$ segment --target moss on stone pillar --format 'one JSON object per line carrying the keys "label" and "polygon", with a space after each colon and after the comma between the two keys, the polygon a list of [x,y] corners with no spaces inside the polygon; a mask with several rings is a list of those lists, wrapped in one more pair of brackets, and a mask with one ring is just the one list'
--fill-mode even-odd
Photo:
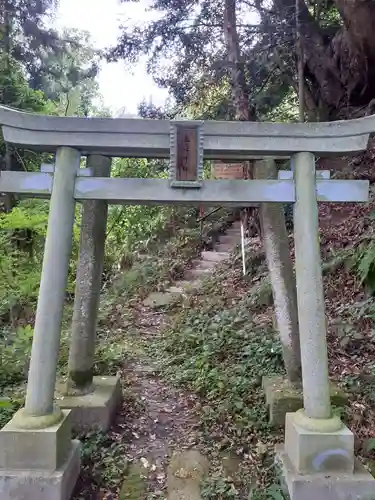
{"label": "moss on stone pillar", "polygon": [[89,370],[81,371],[76,370],[74,371],[70,371],[68,375],[68,379],[66,389],[66,393],[70,395],[81,395],[90,393],[94,390],[93,379],[93,369],[87,369]]}

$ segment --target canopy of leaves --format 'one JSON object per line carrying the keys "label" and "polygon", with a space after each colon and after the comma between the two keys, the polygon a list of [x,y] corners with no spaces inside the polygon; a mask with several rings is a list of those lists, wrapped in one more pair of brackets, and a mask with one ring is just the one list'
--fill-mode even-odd
{"label": "canopy of leaves", "polygon": [[99,70],[99,64],[101,56],[100,52],[92,47],[89,33],[76,30],[64,30],[59,41],[59,50],[53,51],[42,49],[40,54],[41,66],[40,71],[33,76],[30,83],[35,88],[42,90],[47,98],[56,102],[60,102],[63,107],[67,108],[72,97],[73,91],[78,92],[79,98],[76,114],[88,115],[93,99],[99,92],[98,84],[95,79]]}
{"label": "canopy of leaves", "polygon": [[2,10],[0,16],[2,51],[15,59],[15,60],[23,63],[31,78],[39,73],[41,66],[41,62],[40,55],[43,50],[58,50],[60,41],[57,33],[46,27],[45,21],[48,15],[52,14],[57,6],[57,0],[33,0],[29,1],[19,0],[4,0],[2,3]]}
{"label": "canopy of leaves", "polygon": [[[109,51],[109,60],[123,59],[134,62],[140,55],[148,55],[148,69],[158,84],[169,89],[179,106],[190,105],[192,113],[205,118],[233,118],[230,100],[228,80],[229,65],[223,38],[223,3],[206,0],[153,0],[150,7],[154,14],[152,21],[134,27],[125,25],[116,47]],[[329,0],[325,3],[318,0],[299,0],[299,20],[304,57],[305,104],[310,119],[325,119],[334,118],[342,113],[350,114],[350,110],[368,104],[375,96],[375,87],[373,75],[375,64],[369,67],[369,61],[375,61],[375,36],[371,27],[375,21],[375,3],[356,0]],[[266,118],[297,86],[296,51],[296,0],[237,0],[237,26],[251,103],[256,106],[259,118]]]}

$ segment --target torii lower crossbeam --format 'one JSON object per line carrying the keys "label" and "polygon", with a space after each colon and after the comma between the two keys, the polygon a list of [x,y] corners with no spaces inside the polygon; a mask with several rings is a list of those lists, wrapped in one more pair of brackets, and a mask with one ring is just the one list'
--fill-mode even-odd
{"label": "torii lower crossbeam", "polygon": [[[76,177],[75,184],[74,197],[77,201],[92,200],[105,200],[111,204],[149,204],[212,205],[212,204],[245,206],[263,202],[270,202],[291,203],[296,201],[294,180],[204,180],[200,188],[195,189],[171,188],[168,179],[157,179],[86,177]],[[48,173],[22,172],[2,172],[0,178],[0,192],[17,194],[34,197],[50,197],[52,191],[53,175]],[[329,202],[364,202],[368,201],[369,181],[363,180],[323,180],[317,179],[316,184],[317,200]]]}

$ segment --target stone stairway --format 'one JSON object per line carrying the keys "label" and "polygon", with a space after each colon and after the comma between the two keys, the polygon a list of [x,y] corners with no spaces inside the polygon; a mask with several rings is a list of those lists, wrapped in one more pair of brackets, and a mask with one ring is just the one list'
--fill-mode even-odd
{"label": "stone stairway", "polygon": [[144,305],[156,308],[166,306],[172,303],[182,294],[187,291],[199,287],[202,279],[210,275],[216,266],[221,262],[228,259],[235,246],[239,244],[241,236],[240,221],[235,221],[219,238],[211,251],[202,251],[200,258],[194,260],[192,268],[185,270],[184,279],[176,282],[163,292],[153,292],[144,300]]}

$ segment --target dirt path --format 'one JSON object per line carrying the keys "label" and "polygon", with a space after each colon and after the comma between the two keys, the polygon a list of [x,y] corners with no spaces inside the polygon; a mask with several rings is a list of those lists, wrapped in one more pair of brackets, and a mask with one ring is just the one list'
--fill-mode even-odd
{"label": "dirt path", "polygon": [[[199,441],[199,421],[194,409],[197,400],[194,395],[174,388],[166,384],[158,375],[155,363],[145,355],[128,363],[123,372],[124,378],[129,386],[134,397],[142,403],[143,409],[142,414],[132,422],[132,432],[134,440],[129,447],[129,459],[140,462],[144,468],[143,472],[146,479],[148,492],[154,494],[150,498],[164,498],[166,479],[166,469],[169,459],[174,451],[194,447]],[[151,342],[164,324],[164,315],[150,308],[140,308],[138,318],[138,330],[143,342]]]}
{"label": "dirt path", "polygon": [[152,341],[158,335],[165,322],[164,314],[153,309],[139,305],[135,310],[133,326],[137,336],[134,340],[137,356],[132,359],[127,359],[121,373],[125,389],[125,396],[123,404],[111,429],[106,433],[81,438],[84,445],[84,454],[82,472],[73,500],[146,500],[167,498],[166,487],[168,462],[174,451],[194,448],[199,441],[199,420],[194,409],[197,401],[195,395],[173,388],[161,379],[154,361],[148,357],[142,346]]}
{"label": "dirt path", "polygon": [[[135,347],[132,358],[127,357],[121,370],[121,375],[125,388],[125,400],[113,426],[99,441],[95,437],[83,438],[85,451],[81,477],[73,500],[146,500],[170,498],[167,493],[167,470],[172,454],[186,450],[194,450],[185,457],[193,456],[192,462],[200,467],[199,457],[205,460],[199,452],[201,439],[199,415],[194,408],[199,407],[197,397],[189,392],[177,389],[165,382],[159,374],[155,360],[151,359],[147,348],[161,333],[169,318],[155,302],[168,306],[170,296],[183,295],[185,287],[198,286],[201,279],[213,270],[218,263],[229,257],[231,251],[238,242],[239,228],[234,225],[220,237],[216,248],[209,252],[202,252],[201,258],[194,261],[194,268],[186,271],[184,280],[177,282],[168,290],[151,294],[146,300],[133,305],[131,326],[129,330],[129,317],[121,316],[121,308],[116,315],[116,326],[122,333],[113,343],[125,341]],[[198,500],[200,494],[190,497]],[[181,455],[183,463],[185,455]]]}

